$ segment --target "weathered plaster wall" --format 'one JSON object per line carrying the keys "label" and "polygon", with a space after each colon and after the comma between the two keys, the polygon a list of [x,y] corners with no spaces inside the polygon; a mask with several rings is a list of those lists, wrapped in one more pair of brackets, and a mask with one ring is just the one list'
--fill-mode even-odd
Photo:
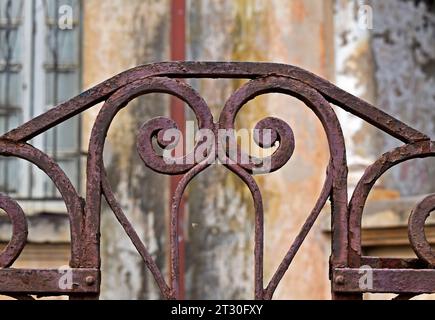
{"label": "weathered plaster wall", "polygon": [[[89,87],[133,66],[154,61],[168,60],[168,25],[169,1],[113,0],[108,1],[90,0],[84,2],[84,86]],[[167,97],[153,95],[136,99],[117,115],[110,129],[105,147],[105,163],[113,189],[128,218],[137,227],[137,231],[162,268],[165,264],[166,240],[165,217],[167,198],[166,190],[167,178],[157,175],[146,169],[137,154],[135,145],[137,129],[145,121],[157,115],[164,115],[167,111]],[[102,214],[102,298],[146,299],[159,297],[153,281],[142,260],[110,210],[106,208]],[[99,108],[95,107],[84,116],[84,147],[88,144],[90,130]]]}
{"label": "weathered plaster wall", "polygon": [[[344,0],[335,0],[335,55],[338,86],[372,103],[376,106],[413,127],[435,138],[434,122],[435,112],[434,60],[435,46],[435,14],[433,1],[402,1],[386,0],[382,1]],[[381,226],[388,226],[390,231],[379,232],[370,242],[369,238],[363,239],[363,245],[367,244],[364,254],[391,257],[415,257],[407,239],[406,230],[410,211],[424,195],[435,191],[435,161],[427,159],[406,162],[388,172],[380,179],[371,194],[363,215],[363,228],[369,233],[374,232]],[[344,111],[338,111],[346,139],[349,163],[350,189],[355,185],[367,165],[371,163],[383,153],[402,143]],[[370,30],[362,24],[369,15],[373,18]],[[365,298],[376,299],[391,298],[391,295],[370,295]],[[398,244],[398,230],[403,230],[403,242]],[[433,225],[433,219],[428,219],[426,225]],[[419,299],[428,299],[423,294]],[[362,10],[367,6],[370,12]]]}
{"label": "weathered plaster wall", "polygon": [[[316,1],[193,1],[188,1],[188,58],[195,60],[223,60],[272,61],[296,64],[329,78],[332,76],[332,1],[322,1],[321,5]],[[253,208],[249,193],[238,179],[221,168],[213,168],[195,180],[188,190],[187,296],[191,298],[253,298]],[[290,163],[278,173],[258,178],[264,194],[266,214],[266,232],[265,281],[270,278],[314,203],[319,192],[327,161],[326,142],[320,124],[312,113],[295,99],[269,95],[254,101],[241,113],[238,126],[251,128],[266,115],[275,115],[289,121],[293,128],[297,141],[296,152]],[[85,88],[127,68],[141,63],[168,59],[169,1],[91,1],[85,1],[85,19],[84,78]],[[159,260],[159,265],[164,266],[165,239],[166,179],[155,175],[144,169],[136,154],[134,134],[137,126],[149,117],[164,114],[165,100],[156,96],[151,98],[141,98],[119,114],[110,131],[106,146],[105,161],[113,187],[125,211],[137,228],[139,233]],[[156,298],[153,284],[138,255],[110,212],[105,209],[102,222],[103,298]],[[328,294],[327,271],[328,243],[318,228],[314,228],[278,291],[277,298],[326,298]],[[217,116],[226,98],[240,85],[240,81],[197,81],[193,83],[204,96]],[[84,146],[87,142],[92,122],[98,111],[97,107],[84,116]],[[159,188],[143,188],[144,183],[148,186],[163,186]],[[314,190],[311,194],[303,190]]]}
{"label": "weathered plaster wall", "polygon": [[[376,102],[379,107],[435,139],[435,5],[433,1],[400,1],[389,0],[385,1],[372,1],[373,17],[372,49],[374,58],[376,87]],[[391,188],[396,188],[404,195],[416,195],[435,191],[435,159],[406,162],[398,169],[393,171],[385,180],[385,184]],[[382,151],[388,150],[396,145],[393,139],[387,138],[383,140]]]}
{"label": "weathered plaster wall", "polygon": [[[433,138],[435,134],[434,124],[435,108],[434,64],[435,50],[435,9],[432,1],[381,1],[337,0],[335,4],[335,35],[337,84],[342,88],[373,103],[374,105]],[[349,161],[351,184],[356,183],[365,167],[385,152],[399,145],[401,143],[346,112],[338,111],[345,132]],[[435,168],[433,159],[407,162],[385,175],[375,191],[378,198],[407,196],[433,192],[435,188],[433,181]],[[372,28],[369,29],[358,23],[365,20],[362,14],[368,13],[360,10],[367,4],[371,10],[366,17],[372,16]]]}
{"label": "weathered plaster wall", "polygon": [[[274,61],[298,65],[328,78],[332,78],[332,1],[302,1],[191,1],[189,3],[189,59],[198,60]],[[195,228],[189,228],[188,263],[189,278],[187,282],[192,287],[188,290],[191,298],[253,298],[253,208],[248,191],[235,177],[220,168],[215,168],[197,178],[192,184],[189,194],[189,211],[190,221],[195,223]],[[256,122],[268,115],[277,116],[291,123],[296,139],[296,151],[289,163],[277,173],[262,176],[257,178],[263,193],[266,224],[265,259],[265,283],[271,277],[311,209],[320,190],[328,157],[326,142],[320,124],[312,113],[295,99],[274,95],[267,95],[252,102],[239,114],[238,127],[253,128]],[[327,268],[328,242],[316,225],[311,233],[277,291],[276,298],[328,298]],[[197,87],[218,115],[225,100],[240,82],[195,81]]]}
{"label": "weathered plaster wall", "polygon": [[[361,5],[364,5],[364,1],[358,0],[336,0],[334,4],[334,25],[335,65],[335,83],[341,88],[371,103],[375,103],[375,98],[376,84],[374,80],[374,64],[371,43],[371,29],[363,28],[359,25]],[[375,140],[374,136],[377,129],[368,124],[363,120],[339,108],[335,108],[343,129],[346,145],[347,156],[349,169],[349,188],[352,192],[367,165],[372,164],[379,155],[379,148],[381,144],[380,139]]]}

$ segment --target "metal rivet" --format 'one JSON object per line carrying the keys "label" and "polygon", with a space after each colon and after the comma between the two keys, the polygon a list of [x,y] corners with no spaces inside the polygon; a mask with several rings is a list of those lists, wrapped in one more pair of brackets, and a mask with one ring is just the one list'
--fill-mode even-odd
{"label": "metal rivet", "polygon": [[344,276],[343,275],[339,275],[335,277],[335,283],[339,285],[343,285],[345,282]]}
{"label": "metal rivet", "polygon": [[86,284],[90,286],[94,284],[95,282],[95,278],[92,276],[87,276],[85,279]]}

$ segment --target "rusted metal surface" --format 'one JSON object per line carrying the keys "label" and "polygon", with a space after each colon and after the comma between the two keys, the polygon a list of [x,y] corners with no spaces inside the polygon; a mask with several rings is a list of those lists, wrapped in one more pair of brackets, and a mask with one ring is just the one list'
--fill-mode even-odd
{"label": "rusted metal surface", "polygon": [[[255,224],[254,245],[255,299],[271,299],[281,280],[328,199],[332,209],[332,236],[330,265],[333,299],[362,298],[362,292],[385,292],[398,293],[398,299],[409,298],[419,293],[435,292],[434,254],[424,235],[424,222],[435,206],[435,195],[428,196],[416,206],[409,218],[409,239],[418,259],[379,258],[362,256],[361,243],[361,221],[364,207],[371,188],[384,172],[400,163],[411,159],[435,156],[435,144],[425,135],[313,74],[293,66],[267,63],[172,62],[144,65],[124,72],[67,101],[0,137],[0,155],[24,158],[37,165],[53,180],[66,204],[71,223],[71,266],[76,274],[78,286],[70,291],[54,287],[59,278],[53,271],[9,269],[25,245],[27,231],[25,217],[18,204],[5,195],[0,195],[0,207],[7,212],[13,226],[12,240],[0,256],[0,292],[24,299],[31,293],[44,295],[66,294],[73,298],[97,298],[99,290],[101,196],[105,197],[110,207],[154,277],[163,297],[170,299],[182,299],[182,264],[180,260],[180,227],[183,217],[180,213],[184,192],[190,181],[217,161],[240,178],[248,187],[254,202]],[[262,134],[254,134],[254,141],[262,148],[277,147],[269,157],[257,158],[241,151],[234,135],[234,125],[238,113],[245,104],[256,97],[268,93],[279,93],[292,96],[304,102],[316,115],[324,128],[329,147],[330,159],[323,188],[315,205],[268,284],[264,286],[263,271],[264,237],[264,215],[261,191],[253,176],[259,173],[265,174],[278,170],[290,160],[295,147],[295,137],[289,125],[278,118],[268,117],[258,122],[255,129],[270,129],[272,139],[266,140]],[[141,126],[137,134],[137,150],[145,166],[156,172],[177,177],[177,183],[174,187],[169,215],[170,279],[166,279],[120,206],[109,184],[104,167],[103,154],[106,135],[118,112],[135,98],[150,93],[166,93],[186,103],[196,116],[199,129],[206,129],[214,136],[211,141],[199,140],[189,154],[184,154],[173,163],[168,163],[155,148],[155,142],[162,148],[176,145],[177,141],[165,141],[164,130],[177,128],[176,120],[165,117],[150,119]],[[51,158],[25,142],[37,135],[104,100],[94,124],[89,143],[86,176],[86,199],[80,198],[68,178]],[[363,119],[400,140],[406,144],[383,155],[365,171],[349,202],[347,196],[347,169],[344,137],[331,103]],[[237,78],[250,80],[233,93],[223,106],[219,119],[215,121],[205,100],[183,80],[189,78]],[[360,288],[361,266],[370,266],[375,284],[372,288]],[[220,130],[233,133],[223,137],[219,135]]]}
{"label": "rusted metal surface", "polygon": [[361,269],[343,268],[336,268],[333,273],[333,289],[338,292],[361,292],[384,293],[416,293],[414,294],[430,293],[434,292],[435,280],[435,270],[427,269],[423,270],[403,269],[372,269],[373,275],[373,286],[369,288],[360,285],[361,273]]}
{"label": "rusted metal surface", "polygon": [[12,199],[4,194],[0,194],[0,207],[9,217],[13,226],[12,231],[12,235],[11,239],[9,243],[6,247],[0,254],[0,267],[3,268],[11,266],[18,257],[26,244],[28,231],[27,222],[23,211],[17,202]]}
{"label": "rusted metal surface", "polygon": [[426,219],[430,216],[431,211],[435,210],[435,195],[429,195],[420,202],[412,212],[409,218],[409,239],[412,246],[415,252],[420,259],[435,267],[435,251],[431,247],[425,236],[424,226]]}
{"label": "rusted metal surface", "polygon": [[[375,163],[368,167],[356,187],[349,204],[349,239],[350,243],[349,258],[349,265],[353,267],[359,267],[362,253],[361,250],[361,225],[363,210],[368,196],[376,181],[390,168],[407,160],[418,158],[422,158],[435,156],[435,143],[428,140],[404,145],[382,155]],[[421,224],[415,221],[415,218],[411,218],[409,227],[411,239],[415,239],[416,236],[412,231]],[[426,242],[425,238],[420,244],[418,240],[413,246],[418,256],[421,247]],[[417,206],[413,215],[418,219],[421,215],[420,210]]]}
{"label": "rusted metal surface", "polygon": [[[2,293],[9,294],[24,294],[51,295],[58,295],[84,293],[99,293],[100,271],[97,269],[92,269],[78,268],[80,269],[59,270],[53,269],[38,270],[26,269],[2,269],[0,273],[0,282],[2,285]],[[66,270],[71,273],[71,285],[62,279],[65,275]]]}

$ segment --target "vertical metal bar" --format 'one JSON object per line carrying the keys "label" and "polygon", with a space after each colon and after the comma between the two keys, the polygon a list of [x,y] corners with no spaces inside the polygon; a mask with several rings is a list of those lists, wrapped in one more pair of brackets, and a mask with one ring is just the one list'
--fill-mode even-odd
{"label": "vertical metal bar", "polygon": [[[185,0],[171,0],[171,17],[170,48],[171,60],[185,60]],[[185,279],[184,275],[185,271],[185,248],[184,227],[183,229],[185,214],[185,203],[184,198],[181,201],[178,213],[178,223],[177,227],[178,231],[179,257],[179,295],[176,299],[185,299]],[[185,115],[184,104],[181,100],[171,97],[170,104],[170,116],[178,125],[182,133],[185,133]],[[181,176],[170,176],[170,183],[169,208],[171,208],[172,202],[172,198],[181,179]]]}

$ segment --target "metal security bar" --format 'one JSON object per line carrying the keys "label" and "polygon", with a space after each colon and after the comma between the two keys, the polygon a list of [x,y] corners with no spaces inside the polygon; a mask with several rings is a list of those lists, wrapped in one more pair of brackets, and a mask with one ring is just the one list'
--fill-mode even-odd
{"label": "metal security bar", "polygon": [[[140,66],[121,73],[3,135],[0,139],[0,155],[20,158],[37,165],[54,183],[66,205],[70,220],[71,238],[71,266],[75,285],[71,289],[59,288],[60,273],[56,270],[23,270],[10,268],[25,246],[27,235],[27,226],[24,213],[16,202],[5,194],[0,194],[0,206],[9,216],[13,226],[13,233],[9,244],[0,254],[0,293],[19,298],[28,298],[30,294],[45,295],[68,295],[72,298],[98,298],[100,283],[100,224],[101,196],[104,196],[115,215],[153,275],[164,297],[168,299],[180,299],[180,282],[178,233],[180,201],[186,187],[195,176],[206,169],[216,159],[240,178],[248,187],[254,200],[255,222],[254,258],[255,262],[255,299],[270,299],[328,199],[332,209],[332,232],[330,268],[333,299],[361,299],[364,292],[386,292],[398,294],[398,298],[409,298],[418,294],[435,292],[435,256],[424,234],[424,224],[431,211],[435,209],[435,195],[430,195],[416,205],[410,216],[408,228],[410,243],[418,258],[410,259],[367,257],[361,254],[361,222],[364,206],[371,189],[381,175],[395,165],[411,159],[435,156],[435,142],[424,134],[410,127],[362,100],[342,90],[325,80],[305,70],[289,65],[266,63],[218,62],[167,62]],[[166,282],[161,271],[125,215],[114,195],[108,182],[103,163],[103,149],[107,132],[117,113],[136,97],[156,92],[170,94],[183,100],[193,111],[198,121],[198,129],[207,129],[217,137],[210,146],[219,152],[205,151],[191,163],[168,164],[152,145],[155,140],[163,147],[169,144],[162,140],[162,131],[176,127],[175,121],[165,117],[154,118],[143,124],[137,135],[137,149],[145,165],[160,174],[182,175],[173,197],[170,215],[170,281]],[[292,96],[304,102],[307,107],[313,110],[323,126],[328,140],[330,159],[322,191],[314,207],[269,283],[263,283],[263,262],[264,230],[262,196],[253,176],[258,170],[258,164],[267,160],[269,164],[268,173],[280,169],[290,159],[294,149],[293,130],[282,120],[269,116],[256,125],[256,129],[269,129],[272,133],[272,140],[266,142],[260,135],[254,140],[264,149],[280,142],[273,154],[262,160],[245,154],[234,145],[225,145],[216,132],[220,129],[232,129],[238,112],[249,100],[266,93],[278,93]],[[89,143],[86,174],[86,197],[81,198],[66,175],[53,159],[27,142],[31,139],[64,122],[74,116],[103,101],[104,102],[95,121]],[[340,125],[331,104],[350,112],[401,141],[403,145],[384,154],[365,171],[349,201],[347,194],[347,169],[344,139]],[[207,104],[193,88],[184,82],[182,78],[227,78],[250,79],[233,93],[225,103],[219,119],[215,121]],[[359,281],[361,266],[371,266],[373,273],[373,287],[361,288]],[[196,152],[203,147],[199,141],[192,152]]]}

